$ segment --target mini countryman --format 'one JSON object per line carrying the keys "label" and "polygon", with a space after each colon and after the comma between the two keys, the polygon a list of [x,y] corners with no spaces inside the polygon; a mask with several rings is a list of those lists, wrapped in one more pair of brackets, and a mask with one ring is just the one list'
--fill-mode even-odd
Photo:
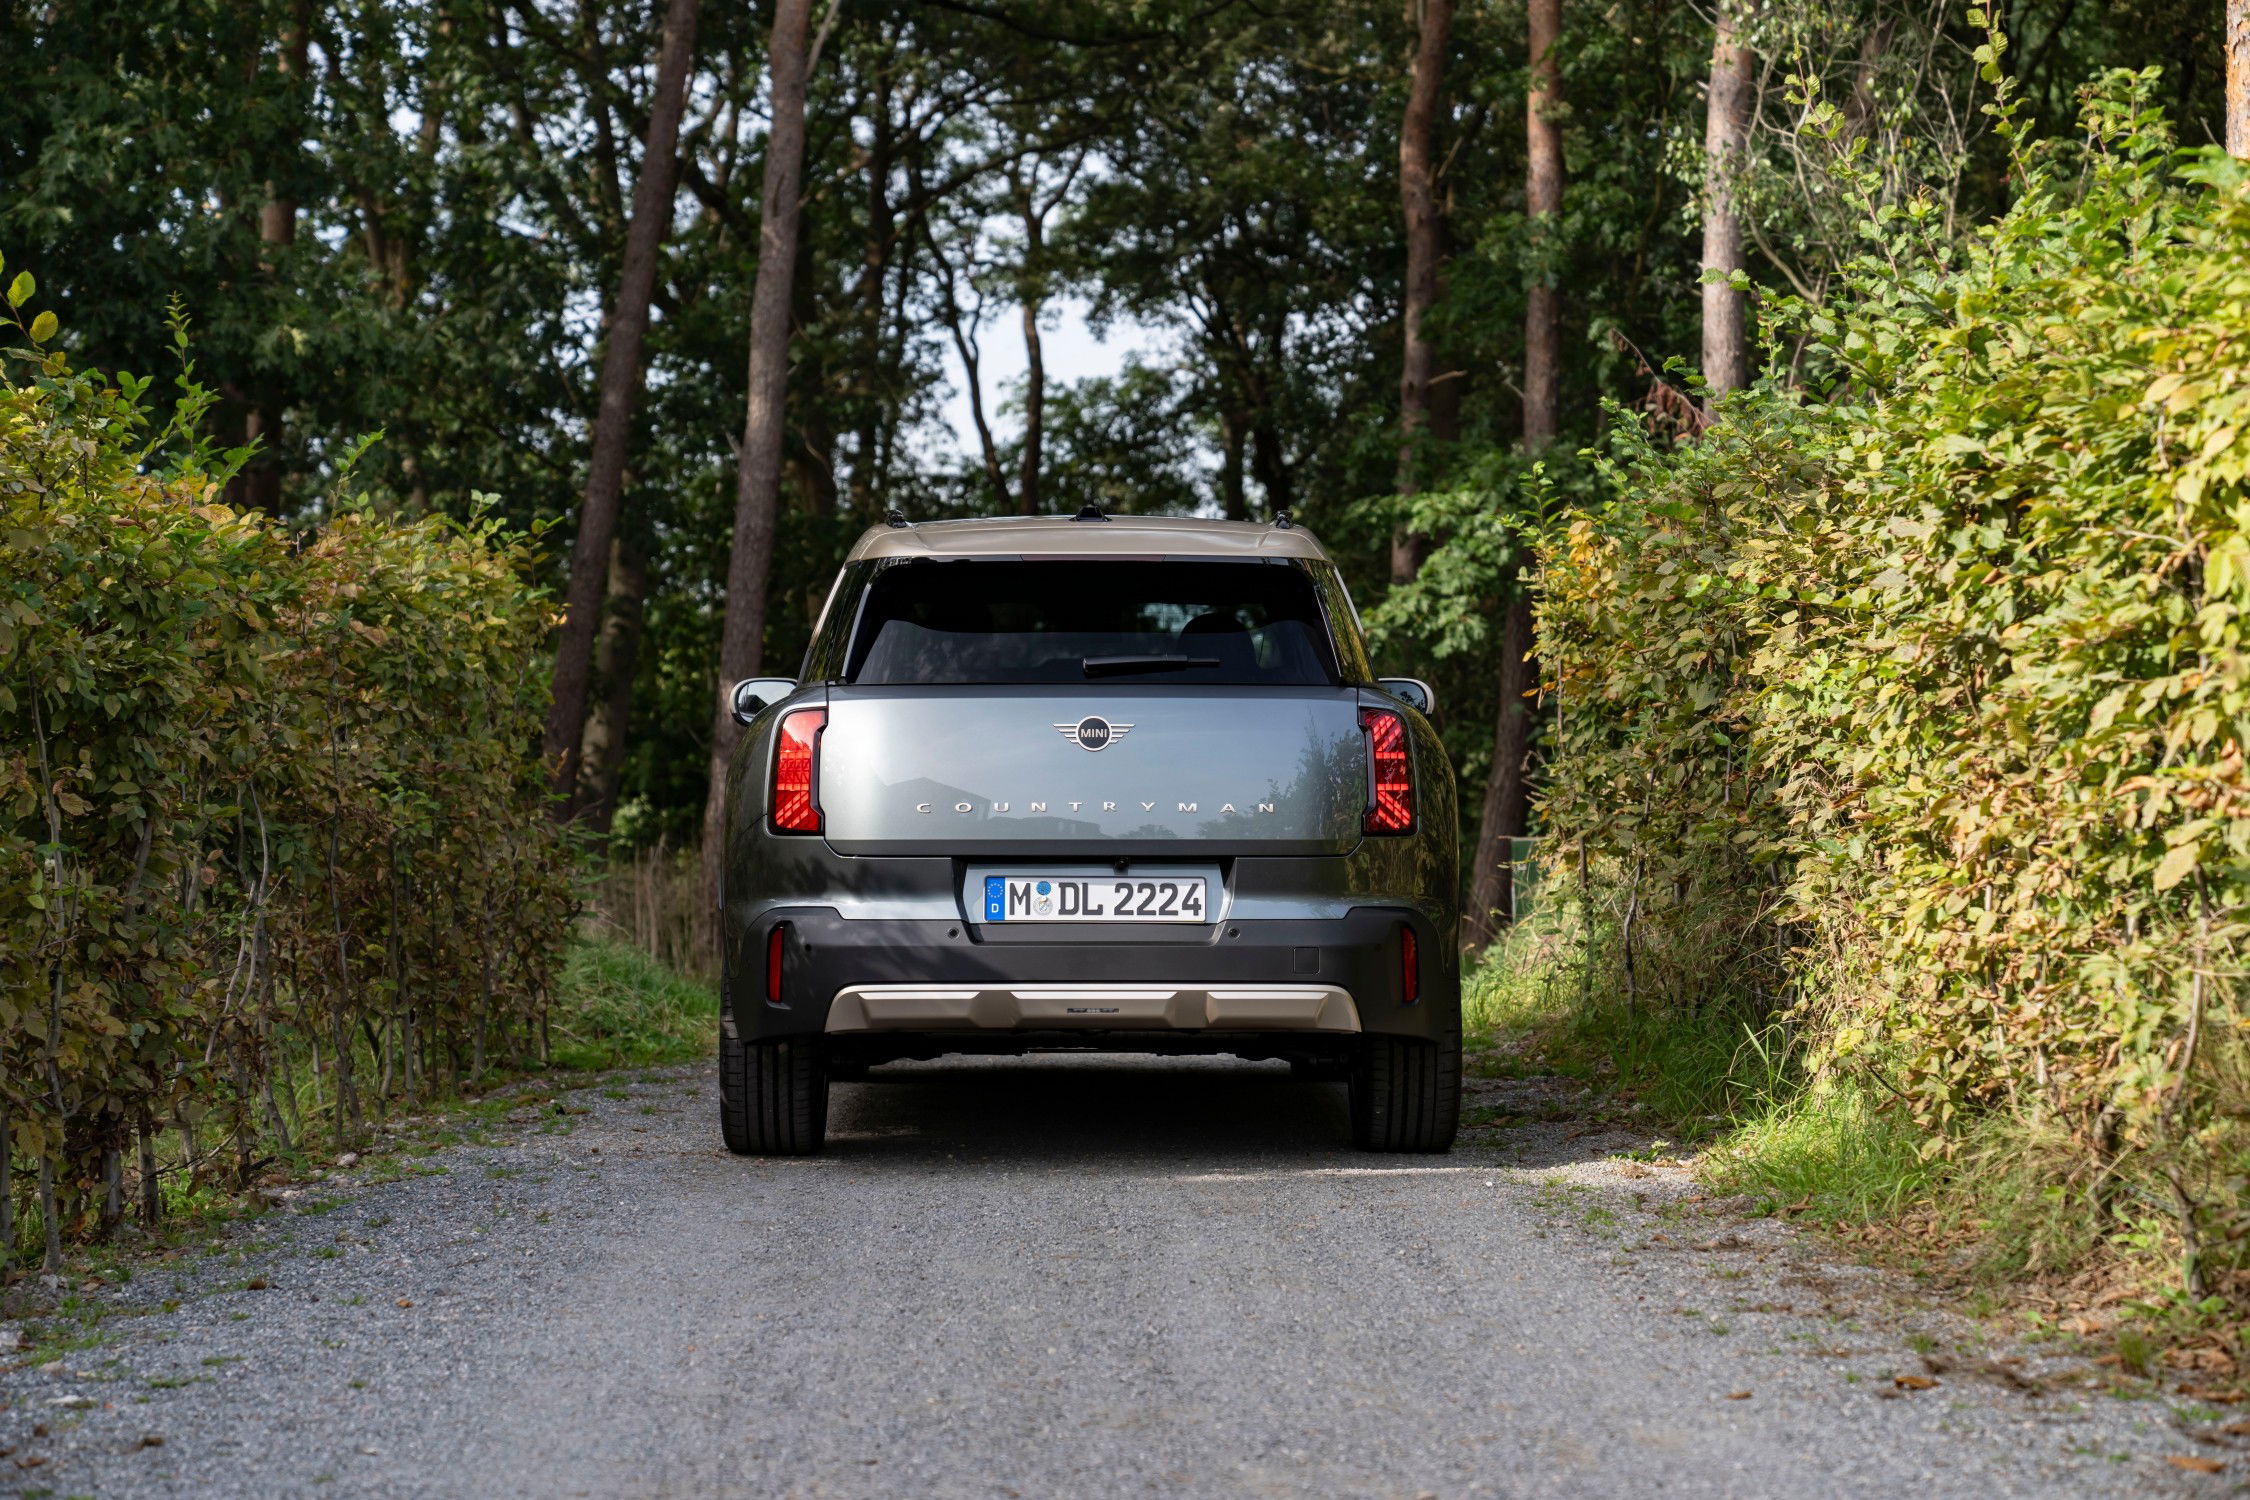
{"label": "mini countryman", "polygon": [[733,713],[748,728],[731,763],[722,900],[722,1134],[736,1153],[811,1153],[822,1146],[829,1083],[897,1059],[1069,1049],[1231,1054],[1347,1081],[1355,1142],[1375,1151],[1444,1151],[1457,1129],[1460,1047],[1455,783],[1419,681],[1375,678],[1353,607],[1331,560],[1302,527],[1100,514],[886,525],[857,542],[833,587],[798,680],[756,679],[733,685]]}

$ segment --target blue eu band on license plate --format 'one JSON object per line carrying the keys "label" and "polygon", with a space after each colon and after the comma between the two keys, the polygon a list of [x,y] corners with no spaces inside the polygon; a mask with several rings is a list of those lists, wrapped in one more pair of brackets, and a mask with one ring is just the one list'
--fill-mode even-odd
{"label": "blue eu band on license plate", "polygon": [[1130,876],[1079,878],[992,875],[984,878],[983,917],[988,922],[1025,921],[1134,921],[1199,923],[1208,921],[1208,886],[1205,877],[1150,877]]}

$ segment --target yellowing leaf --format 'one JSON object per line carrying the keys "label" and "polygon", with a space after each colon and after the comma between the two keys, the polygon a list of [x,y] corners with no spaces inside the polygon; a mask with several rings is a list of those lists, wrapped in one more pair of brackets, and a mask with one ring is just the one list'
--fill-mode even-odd
{"label": "yellowing leaf", "polygon": [[2167,891],[2177,886],[2195,870],[2200,860],[2200,843],[2190,841],[2171,849],[2157,867],[2152,882],[2157,891]]}

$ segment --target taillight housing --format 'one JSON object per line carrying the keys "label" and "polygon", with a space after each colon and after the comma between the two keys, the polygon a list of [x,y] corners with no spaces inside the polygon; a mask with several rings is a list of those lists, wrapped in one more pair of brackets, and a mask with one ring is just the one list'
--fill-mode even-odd
{"label": "taillight housing", "polygon": [[777,734],[769,801],[772,830],[783,833],[818,834],[824,827],[816,796],[819,740],[825,726],[826,712],[823,707],[792,711],[783,718]]}
{"label": "taillight housing", "polygon": [[1392,835],[1412,833],[1415,822],[1414,787],[1405,725],[1401,715],[1388,709],[1362,708],[1358,716],[1367,741],[1371,768],[1371,796],[1362,825],[1367,834]]}

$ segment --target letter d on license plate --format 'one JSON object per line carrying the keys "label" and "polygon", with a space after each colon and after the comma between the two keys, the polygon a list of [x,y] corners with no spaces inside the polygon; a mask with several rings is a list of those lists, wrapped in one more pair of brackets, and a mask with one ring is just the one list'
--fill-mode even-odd
{"label": "letter d on license plate", "polygon": [[1208,880],[1200,876],[1133,877],[1076,877],[987,875],[983,883],[982,916],[986,922],[1088,921],[1119,921],[1201,923],[1209,921]]}

